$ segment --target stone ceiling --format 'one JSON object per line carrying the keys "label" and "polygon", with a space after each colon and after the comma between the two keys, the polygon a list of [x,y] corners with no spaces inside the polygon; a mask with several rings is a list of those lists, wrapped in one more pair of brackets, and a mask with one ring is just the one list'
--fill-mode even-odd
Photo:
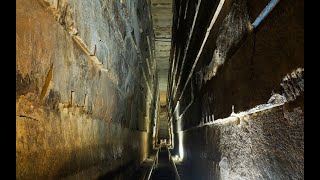
{"label": "stone ceiling", "polygon": [[169,62],[171,43],[171,36],[172,18],[173,14],[172,13],[172,0],[151,0],[151,8],[155,38],[155,58],[157,62],[157,68],[159,76],[160,101],[162,105],[166,104],[166,98],[167,84],[168,84],[167,80],[168,76]]}

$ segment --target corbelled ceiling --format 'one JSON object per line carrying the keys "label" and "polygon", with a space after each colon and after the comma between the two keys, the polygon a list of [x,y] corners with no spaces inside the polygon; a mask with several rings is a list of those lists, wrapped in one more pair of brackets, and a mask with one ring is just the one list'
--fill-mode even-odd
{"label": "corbelled ceiling", "polygon": [[172,0],[151,0],[151,8],[155,38],[155,58],[157,62],[157,68],[159,76],[160,101],[162,105],[166,104],[167,79],[168,76],[169,62],[171,43],[171,36],[172,18],[173,14],[172,13]]}

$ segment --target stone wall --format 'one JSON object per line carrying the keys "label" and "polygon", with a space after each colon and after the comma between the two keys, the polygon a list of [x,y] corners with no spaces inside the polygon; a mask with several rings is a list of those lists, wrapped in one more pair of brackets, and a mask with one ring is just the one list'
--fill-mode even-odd
{"label": "stone wall", "polygon": [[288,104],[283,105],[237,117],[231,117],[217,120],[210,124],[189,129],[178,134],[181,146],[177,146],[177,148],[182,148],[183,154],[183,161],[189,168],[189,175],[190,179],[219,179],[228,180],[251,179],[304,179],[304,111],[299,107],[290,109]]}
{"label": "stone wall", "polygon": [[153,48],[153,33],[149,17],[150,9],[150,1],[126,1],[98,0],[92,1],[80,0],[52,0],[48,1],[40,0],[17,0],[16,5],[16,47],[17,51],[16,60],[16,149],[17,179],[38,179],[51,178],[92,179],[107,175],[122,167],[130,166],[135,167],[147,157],[149,150],[152,145],[152,133],[155,116],[154,106],[158,104],[156,85],[153,80],[157,77],[155,62],[150,53]]}
{"label": "stone wall", "polygon": [[[173,40],[170,63],[168,96],[169,118],[173,125],[174,148],[172,152],[183,158],[183,162],[190,166],[190,174],[197,179],[303,179],[303,160],[304,92],[304,2],[299,0],[289,1],[280,1],[258,27],[251,25],[270,1],[234,0],[226,0],[214,1],[204,0],[192,1],[182,0],[175,3],[174,13]],[[229,117],[242,112],[250,112],[245,117],[245,123],[240,120],[233,120],[228,123],[217,122],[229,122]],[[260,110],[252,115],[252,110]]]}
{"label": "stone wall", "polygon": [[[188,8],[184,9],[187,2],[183,1],[175,7],[173,46],[171,65],[169,88],[169,114],[173,117],[178,110],[180,115],[184,113],[198,101],[207,107],[201,107],[201,116],[205,117],[214,115],[215,118],[223,118],[229,116],[234,105],[234,112],[240,112],[266,102],[270,97],[272,93],[282,93],[280,83],[285,75],[297,69],[304,67],[304,30],[303,13],[304,1],[279,2],[276,6],[256,29],[251,25],[263,9],[268,2],[264,1],[258,4],[250,0],[240,0],[212,1],[200,0],[202,1],[189,3]],[[182,17],[183,11],[187,11],[186,15]]]}
{"label": "stone wall", "polygon": [[167,115],[167,111],[166,107],[161,107],[160,109],[159,116],[158,129],[157,127],[158,134],[158,138],[161,139],[167,139],[168,141],[168,126]]}

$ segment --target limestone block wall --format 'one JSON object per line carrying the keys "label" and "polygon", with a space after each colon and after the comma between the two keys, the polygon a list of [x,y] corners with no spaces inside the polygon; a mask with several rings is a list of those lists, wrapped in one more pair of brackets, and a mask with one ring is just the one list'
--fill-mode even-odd
{"label": "limestone block wall", "polygon": [[16,149],[17,179],[69,178],[74,179],[93,179],[116,171],[119,167],[131,166],[135,167],[147,157],[152,141],[152,125],[157,113],[153,112],[156,101],[157,86],[153,83],[156,76],[156,64],[151,53],[153,48],[153,33],[149,17],[150,11],[150,2],[141,0],[135,1],[128,1],[96,0],[92,1],[80,0],[17,0],[16,5],[16,47],[17,51],[16,60]]}
{"label": "limestone block wall", "polygon": [[[289,1],[280,1],[263,21],[256,28],[251,25],[270,1],[234,0],[222,0],[214,1],[204,0],[192,1],[184,0],[175,1],[172,51],[170,60],[168,102],[169,110],[169,118],[173,125],[174,148],[173,153],[181,157],[184,163],[190,166],[190,176],[199,179],[303,179],[303,160],[304,92],[304,8],[304,2],[299,0]],[[243,123],[241,119],[227,120],[242,112],[251,112],[245,115]],[[257,108],[259,112],[251,113]]]}
{"label": "limestone block wall", "polygon": [[300,107],[290,108],[288,104],[283,105],[237,117],[231,117],[214,121],[213,123],[179,132],[179,138],[181,146],[177,145],[183,153],[183,161],[190,169],[189,177],[203,180],[212,179],[226,179],[230,180],[245,179],[304,179],[304,112]]}

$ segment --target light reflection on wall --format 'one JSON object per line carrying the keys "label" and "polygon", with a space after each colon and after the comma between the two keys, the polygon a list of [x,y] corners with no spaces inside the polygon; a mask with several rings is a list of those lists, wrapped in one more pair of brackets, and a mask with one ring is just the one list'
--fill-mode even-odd
{"label": "light reflection on wall", "polygon": [[180,112],[180,106],[179,108],[180,104],[178,100],[177,102],[176,109],[174,111],[176,120],[179,118],[180,114],[179,110]]}
{"label": "light reflection on wall", "polygon": [[173,134],[174,129],[173,128],[172,117],[171,117],[170,121],[171,131],[171,135],[170,133],[171,137],[171,143],[173,149],[174,147],[174,141],[175,143],[174,138],[174,132]]}
{"label": "light reflection on wall", "polygon": [[179,160],[182,161],[183,161],[184,156],[183,141],[183,132],[179,132],[178,134],[179,142]]}
{"label": "light reflection on wall", "polygon": [[156,138],[157,134],[157,124],[159,116],[159,109],[160,105],[159,101],[160,103],[159,91],[157,94],[157,99],[155,107],[156,108],[154,114],[155,112],[155,115],[153,121],[154,121],[153,132],[152,136],[153,138],[153,147],[154,149],[156,148],[157,136]]}

